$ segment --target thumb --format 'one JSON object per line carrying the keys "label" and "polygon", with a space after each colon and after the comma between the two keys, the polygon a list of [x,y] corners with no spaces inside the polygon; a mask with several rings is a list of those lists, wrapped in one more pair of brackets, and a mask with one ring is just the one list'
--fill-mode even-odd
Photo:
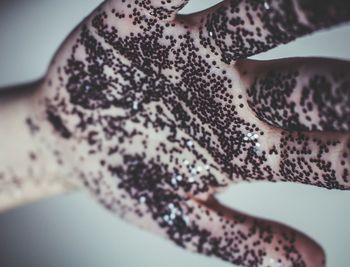
{"label": "thumb", "polygon": [[325,266],[325,255],[323,249],[314,241],[304,234],[285,225],[262,219],[255,218],[230,209],[222,205],[215,199],[212,198],[207,202],[204,203],[193,200],[187,205],[193,206],[193,211],[201,211],[201,215],[193,216],[190,213],[189,217],[193,224],[199,229],[198,233],[208,233],[204,236],[199,236],[197,244],[197,251],[209,255],[213,255],[240,266],[289,267],[318,267]]}

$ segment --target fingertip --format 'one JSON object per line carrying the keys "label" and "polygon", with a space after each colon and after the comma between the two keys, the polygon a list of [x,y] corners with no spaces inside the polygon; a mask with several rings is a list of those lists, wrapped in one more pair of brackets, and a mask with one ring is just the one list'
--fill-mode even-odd
{"label": "fingertip", "polygon": [[307,267],[322,267],[326,266],[326,257],[324,249],[316,242],[308,237],[303,236],[297,240],[296,245]]}
{"label": "fingertip", "polygon": [[326,256],[324,251],[322,247],[316,242],[310,238],[301,233],[298,233],[293,248],[284,247],[278,251],[271,249],[274,247],[270,246],[267,250],[267,252],[262,266],[267,267],[326,267]]}

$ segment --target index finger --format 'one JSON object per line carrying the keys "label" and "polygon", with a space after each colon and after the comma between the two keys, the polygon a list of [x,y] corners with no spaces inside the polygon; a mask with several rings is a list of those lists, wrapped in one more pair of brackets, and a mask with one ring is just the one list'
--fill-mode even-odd
{"label": "index finger", "polygon": [[220,53],[224,61],[228,63],[233,60],[245,58],[270,49],[280,44],[287,43],[297,38],[321,29],[330,27],[345,22],[350,21],[350,2],[342,0],[329,1],[323,0],[263,0],[259,1],[251,0],[225,0],[219,4],[205,11],[193,15],[189,15],[194,25],[199,25],[198,31],[204,47],[210,49],[214,53]]}

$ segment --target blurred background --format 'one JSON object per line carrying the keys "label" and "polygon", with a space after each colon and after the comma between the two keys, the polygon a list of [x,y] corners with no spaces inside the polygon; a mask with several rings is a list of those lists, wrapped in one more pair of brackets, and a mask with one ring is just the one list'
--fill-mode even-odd
{"label": "blurred background", "polygon": [[[228,267],[232,265],[213,258],[209,258],[185,251],[165,240],[126,223],[110,214],[99,206],[86,193],[74,193],[56,197],[0,214],[0,267],[165,267],[189,266],[194,267]],[[332,191],[304,185],[256,183],[236,185],[219,197],[222,201],[232,207],[250,214],[279,221],[303,231],[319,242],[326,249],[329,267],[350,267],[350,192]],[[62,0],[58,1],[48,0],[0,0],[0,88],[9,85],[33,80],[42,76],[54,52],[70,31],[102,1],[98,0]],[[330,30],[317,33],[255,57],[257,59],[267,59],[297,56],[317,56],[350,59],[350,24]],[[221,1],[218,0],[192,0],[182,13],[189,13],[203,9]]]}

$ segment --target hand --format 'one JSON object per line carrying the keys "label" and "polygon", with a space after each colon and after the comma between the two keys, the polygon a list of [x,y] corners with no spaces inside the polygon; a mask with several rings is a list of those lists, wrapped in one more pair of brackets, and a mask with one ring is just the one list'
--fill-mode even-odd
{"label": "hand", "polygon": [[228,209],[219,204],[213,196],[233,183],[259,180],[299,182],[331,188],[349,189],[349,89],[348,62],[320,59],[295,59],[261,62],[242,59],[323,27],[334,25],[350,18],[349,4],[339,1],[329,3],[312,1],[290,5],[291,1],[279,1],[253,4],[249,1],[227,1],[209,10],[189,16],[174,16],[185,2],[180,0],[167,3],[155,1],[108,1],[87,18],[70,36],[58,52],[35,99],[36,116],[32,118],[41,128],[39,135],[56,149],[55,155],[62,165],[61,169],[71,170],[71,180],[82,182],[106,208],[132,222],[164,236],[181,246],[205,254],[212,255],[243,266],[321,266],[324,256],[321,248],[306,236],[286,226],[250,217]]}

